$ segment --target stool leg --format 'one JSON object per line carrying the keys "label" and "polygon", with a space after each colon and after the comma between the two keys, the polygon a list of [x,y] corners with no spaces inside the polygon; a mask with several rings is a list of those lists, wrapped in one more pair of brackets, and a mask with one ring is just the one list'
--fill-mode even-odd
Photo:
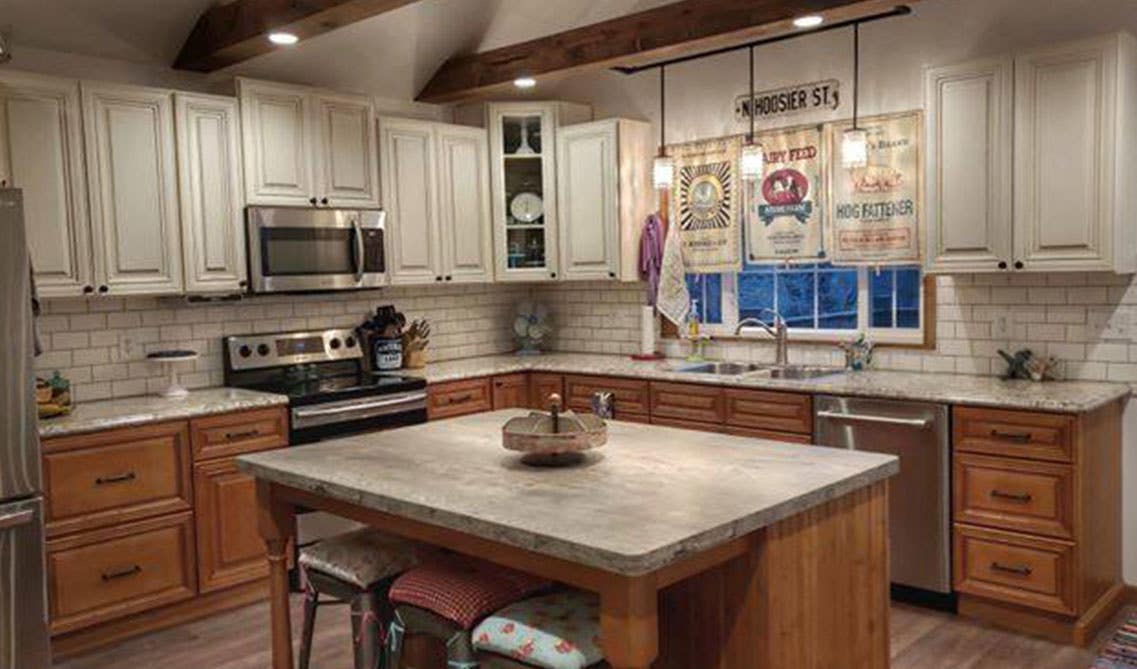
{"label": "stool leg", "polygon": [[305,593],[304,610],[304,616],[299,656],[299,669],[309,669],[309,664],[314,632],[314,626],[319,604],[318,597],[320,596],[314,591],[310,590]]}
{"label": "stool leg", "polygon": [[405,623],[396,611],[392,617],[387,636],[385,647],[385,658],[384,669],[401,669],[401,664],[403,647],[405,640]]}
{"label": "stool leg", "polygon": [[383,650],[381,639],[381,626],[379,596],[373,591],[366,591],[358,594],[351,600],[351,617],[353,636],[355,669],[379,669]]}
{"label": "stool leg", "polygon": [[479,669],[480,665],[472,645],[471,633],[467,631],[454,633],[446,643],[448,669]]}

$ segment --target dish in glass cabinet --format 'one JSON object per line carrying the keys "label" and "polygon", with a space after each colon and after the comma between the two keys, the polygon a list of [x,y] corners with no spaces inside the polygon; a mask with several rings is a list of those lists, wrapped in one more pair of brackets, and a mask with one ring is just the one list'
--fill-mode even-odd
{"label": "dish in glass cabinet", "polygon": [[543,216],[543,202],[540,196],[531,192],[522,192],[515,196],[510,204],[510,212],[516,220],[526,224],[532,223]]}

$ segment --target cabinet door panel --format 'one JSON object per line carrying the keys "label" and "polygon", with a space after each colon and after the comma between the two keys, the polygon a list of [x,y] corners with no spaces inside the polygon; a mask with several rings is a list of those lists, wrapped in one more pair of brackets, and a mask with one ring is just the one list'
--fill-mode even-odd
{"label": "cabinet door panel", "polygon": [[79,295],[93,282],[86,185],[84,172],[80,97],[78,84],[73,81],[6,73],[0,80],[0,136],[7,147],[6,155],[0,156],[0,180],[23,191],[25,224],[39,292],[44,297]]}
{"label": "cabinet door panel", "polygon": [[493,277],[493,259],[492,220],[490,201],[488,139],[484,130],[459,126],[437,125],[439,184],[439,214],[446,278],[454,282],[490,282]]}
{"label": "cabinet door panel", "polygon": [[238,80],[241,107],[245,170],[246,197],[250,204],[265,205],[307,205],[316,192],[314,181],[312,135],[307,88],[244,80]]}
{"label": "cabinet door panel", "polygon": [[388,264],[392,285],[435,283],[443,276],[436,204],[436,178],[432,124],[420,121],[384,119],[381,123],[382,148],[381,152],[384,206],[387,212],[387,233],[390,255]]}
{"label": "cabinet door panel", "polygon": [[926,96],[929,187],[928,191],[929,229],[927,255],[929,271],[988,272],[1009,268],[1011,262],[1012,213],[1011,204],[1012,183],[1013,63],[1008,59],[996,59],[929,70],[926,75]]}
{"label": "cabinet door panel", "polygon": [[196,518],[198,581],[199,592],[205,593],[266,577],[268,569],[264,545],[257,532],[256,482],[254,478],[239,471],[234,458],[196,465],[194,469],[194,491],[196,503]]}
{"label": "cabinet door panel", "polygon": [[182,273],[172,96],[169,91],[110,85],[83,85],[83,95],[93,236],[95,243],[95,262],[101,282],[113,294],[175,294],[182,291]]}
{"label": "cabinet door panel", "polygon": [[558,201],[560,205],[560,241],[563,278],[585,280],[614,278],[618,254],[617,148],[617,124],[611,120],[562,128],[558,140]]}
{"label": "cabinet door panel", "polygon": [[319,159],[321,183],[317,193],[322,202],[327,197],[329,206],[378,207],[378,177],[376,172],[374,110],[369,99],[351,96],[336,96],[321,94],[314,99],[319,122],[320,144]]}
{"label": "cabinet door panel", "polygon": [[1106,42],[1087,42],[1027,55],[1016,60],[1016,170],[1015,223],[1016,257],[1029,270],[1111,270],[1111,231],[1113,186],[1112,171],[1116,85],[1116,53]]}
{"label": "cabinet door panel", "polygon": [[246,275],[243,221],[243,200],[240,183],[240,153],[237,104],[235,99],[182,94],[176,96],[182,236],[186,286],[188,292],[237,291],[243,287]]}

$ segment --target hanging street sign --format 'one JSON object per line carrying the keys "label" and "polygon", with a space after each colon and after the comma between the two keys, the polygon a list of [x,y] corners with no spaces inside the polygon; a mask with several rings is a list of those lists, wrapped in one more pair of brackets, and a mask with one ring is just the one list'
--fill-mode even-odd
{"label": "hanging street sign", "polygon": [[755,92],[752,105],[748,94],[737,96],[734,103],[734,112],[736,120],[740,123],[748,123],[752,106],[756,114],[755,121],[777,117],[795,115],[817,110],[836,110],[840,104],[839,83],[837,79],[830,79],[771,90]]}

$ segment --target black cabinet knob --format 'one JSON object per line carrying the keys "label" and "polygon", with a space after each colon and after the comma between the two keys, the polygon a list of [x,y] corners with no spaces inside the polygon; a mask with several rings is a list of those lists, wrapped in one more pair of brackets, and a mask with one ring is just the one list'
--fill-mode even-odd
{"label": "black cabinet knob", "polygon": [[553,273],[550,273],[550,277],[555,279],[556,277],[557,279],[557,275],[555,272],[551,272]]}
{"label": "black cabinet knob", "polygon": [[616,273],[614,272],[609,272],[608,274],[609,278],[615,279],[616,277]]}
{"label": "black cabinet knob", "polygon": [[1023,269],[1025,264],[1021,261],[1015,261],[1014,265],[1015,269]]}
{"label": "black cabinet knob", "polygon": [[439,282],[443,281],[443,277],[439,276],[437,276],[435,280],[437,281],[435,282]]}
{"label": "black cabinet knob", "polygon": [[85,286],[84,286],[82,290],[84,294],[90,294],[94,292],[94,287],[89,285]]}
{"label": "black cabinet knob", "polygon": [[1005,261],[999,261],[998,264],[998,268],[1001,269],[1007,269],[1007,262]]}
{"label": "black cabinet knob", "polygon": [[109,291],[109,287],[105,285],[101,285],[98,289],[98,293],[104,294],[108,292]]}
{"label": "black cabinet knob", "polygon": [[327,197],[323,197],[320,201],[322,205],[327,205],[329,204],[329,200]]}
{"label": "black cabinet knob", "polygon": [[240,280],[238,283],[239,287],[243,288],[247,286],[248,284],[249,283],[245,280]]}
{"label": "black cabinet knob", "polygon": [[317,198],[313,197],[309,199],[309,201],[311,205],[316,205],[317,203]]}
{"label": "black cabinet knob", "polygon": [[445,277],[445,281],[452,281],[452,276],[449,276],[449,275]]}

